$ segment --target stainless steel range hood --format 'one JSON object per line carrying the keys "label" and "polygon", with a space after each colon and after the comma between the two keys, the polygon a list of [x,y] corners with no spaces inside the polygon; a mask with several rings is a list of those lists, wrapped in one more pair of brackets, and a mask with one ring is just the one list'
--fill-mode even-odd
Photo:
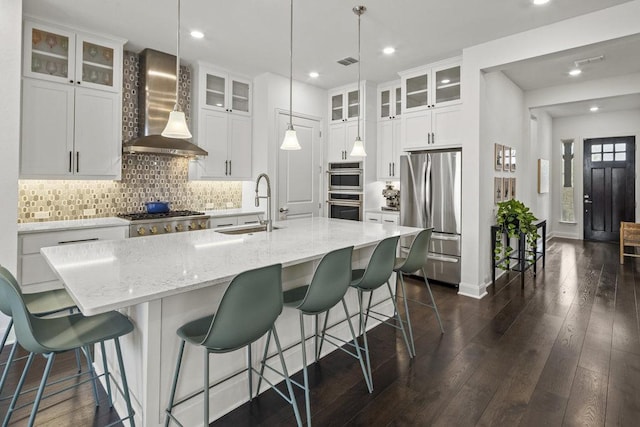
{"label": "stainless steel range hood", "polygon": [[145,49],[140,54],[140,70],[138,99],[139,103],[139,124],[140,134],[138,138],[123,143],[123,153],[147,153],[173,155],[189,157],[206,156],[207,152],[193,143],[183,139],[167,138],[160,135],[176,102],[175,86],[176,82],[176,57],[165,53],[150,49]]}

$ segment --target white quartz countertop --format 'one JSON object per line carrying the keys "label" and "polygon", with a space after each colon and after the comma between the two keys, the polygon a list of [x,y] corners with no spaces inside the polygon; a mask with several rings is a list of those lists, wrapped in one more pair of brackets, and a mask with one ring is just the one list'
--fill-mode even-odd
{"label": "white quartz countertop", "polygon": [[270,233],[262,232],[240,235],[225,235],[211,229],[120,240],[101,241],[42,248],[41,252],[63,283],[82,312],[90,315],[130,306],[229,281],[240,272],[281,262],[284,267],[320,258],[326,253],[336,249],[353,245],[356,249],[372,245],[389,236],[416,234],[420,229],[407,227],[322,218],[309,218],[277,222],[274,226],[281,227]]}
{"label": "white quartz countertop", "polygon": [[206,215],[209,215],[214,218],[234,216],[255,215],[264,215],[264,208],[235,208],[233,209],[207,210],[205,212]]}
{"label": "white quartz countertop", "polygon": [[107,227],[128,226],[130,221],[115,217],[108,217],[106,218],[99,218],[72,220],[24,223],[18,224],[18,233],[29,233],[53,231],[60,231],[87,228],[100,228]]}

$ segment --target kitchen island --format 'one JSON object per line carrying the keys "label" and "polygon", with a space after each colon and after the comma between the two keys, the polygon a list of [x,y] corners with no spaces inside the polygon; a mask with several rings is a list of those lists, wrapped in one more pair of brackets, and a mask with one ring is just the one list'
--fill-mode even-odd
{"label": "kitchen island", "polygon": [[[283,264],[283,288],[288,289],[308,282],[320,258],[328,251],[354,245],[353,267],[365,267],[374,246],[384,238],[396,235],[406,236],[419,232],[416,228],[319,218],[310,218],[277,222],[273,233],[259,232],[250,234],[228,235],[212,230],[144,237],[122,240],[43,248],[42,253],[84,314],[90,315],[118,309],[131,318],[136,327],[133,333],[122,339],[124,358],[138,426],[157,426],[162,424],[177,352],[178,339],[175,332],[183,323],[214,312],[224,291],[233,277],[242,271],[278,263]],[[248,400],[246,374],[238,375],[246,365],[247,354],[244,349],[235,352],[211,357],[211,383],[227,377],[232,378],[211,390],[211,419],[217,418]],[[302,368],[299,341],[297,311],[285,308],[276,324],[283,345],[288,368],[292,374]],[[201,387],[202,350],[187,346],[177,396],[186,396]],[[184,425],[199,425],[202,399],[194,398],[174,411]],[[336,325],[332,333],[348,338],[348,330],[338,310],[330,314],[329,325]],[[251,363],[258,367],[265,343],[263,339],[254,344]],[[351,315],[357,314],[357,300],[355,292],[346,294]],[[379,305],[379,311],[392,314],[391,302]],[[313,317],[307,317],[307,331],[312,331]],[[111,348],[107,349],[109,360],[116,360]],[[330,346],[324,346],[323,355],[333,350]],[[310,361],[314,348],[308,346]]]}

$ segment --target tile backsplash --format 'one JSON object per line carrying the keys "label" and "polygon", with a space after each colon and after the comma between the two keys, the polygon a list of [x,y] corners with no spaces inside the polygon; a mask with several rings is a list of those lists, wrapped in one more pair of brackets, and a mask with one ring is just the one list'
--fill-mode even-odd
{"label": "tile backsplash", "polygon": [[[80,180],[19,180],[18,222],[65,220],[87,218],[84,214],[85,209],[95,209],[95,214],[89,217],[107,217],[126,212],[143,212],[145,202],[158,200],[171,202],[171,209],[205,210],[210,205],[215,209],[223,209],[229,206],[242,207],[242,182],[188,181],[188,160],[182,157],[142,154],[129,154],[122,157],[122,181]],[[123,140],[130,140],[138,134],[138,54],[124,51],[123,84]],[[179,100],[189,124],[191,75],[189,67],[182,66]]]}

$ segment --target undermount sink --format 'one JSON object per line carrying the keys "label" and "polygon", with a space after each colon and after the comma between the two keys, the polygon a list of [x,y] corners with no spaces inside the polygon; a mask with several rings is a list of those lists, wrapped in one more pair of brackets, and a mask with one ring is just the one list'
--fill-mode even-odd
{"label": "undermount sink", "polygon": [[[253,225],[251,226],[246,226],[230,228],[215,230],[216,232],[229,235],[248,234],[258,232],[266,232],[266,225]],[[279,227],[273,226],[273,230],[279,229]]]}

